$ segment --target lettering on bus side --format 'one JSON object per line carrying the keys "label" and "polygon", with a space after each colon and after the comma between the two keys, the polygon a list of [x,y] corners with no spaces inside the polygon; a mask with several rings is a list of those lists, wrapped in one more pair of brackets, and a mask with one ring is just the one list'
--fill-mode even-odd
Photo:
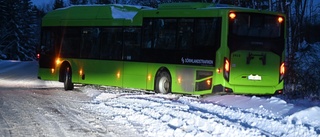
{"label": "lettering on bus side", "polygon": [[213,65],[213,60],[199,59],[186,58],[182,57],[181,60],[182,64],[194,64],[209,65]]}

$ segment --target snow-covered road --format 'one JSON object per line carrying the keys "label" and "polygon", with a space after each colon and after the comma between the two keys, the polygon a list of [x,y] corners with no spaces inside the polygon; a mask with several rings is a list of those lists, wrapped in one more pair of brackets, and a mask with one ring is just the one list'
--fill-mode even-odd
{"label": "snow-covered road", "polygon": [[0,136],[88,136],[167,136],[196,137],[227,136],[279,136],[320,137],[320,111],[319,102],[309,102],[309,100],[290,100],[284,99],[280,96],[274,97],[263,97],[234,95],[212,96],[200,98],[176,95],[147,94],[142,91],[112,87],[84,86],[78,87],[73,91],[68,92],[64,91],[61,83],[48,81],[36,80],[37,68],[36,62],[22,62],[0,61]]}

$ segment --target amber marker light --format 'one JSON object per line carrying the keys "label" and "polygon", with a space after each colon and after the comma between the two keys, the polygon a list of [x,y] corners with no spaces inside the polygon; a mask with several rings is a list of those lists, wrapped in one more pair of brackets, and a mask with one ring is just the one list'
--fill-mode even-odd
{"label": "amber marker light", "polygon": [[235,19],[236,18],[236,14],[234,13],[230,13],[229,15],[230,19]]}
{"label": "amber marker light", "polygon": [[221,73],[221,69],[219,68],[215,71],[219,74]]}
{"label": "amber marker light", "polygon": [[60,58],[57,58],[56,60],[56,64],[60,64],[61,62]]}
{"label": "amber marker light", "polygon": [[278,17],[278,22],[281,23],[284,21],[283,17]]}
{"label": "amber marker light", "polygon": [[82,76],[83,74],[83,70],[81,68],[79,71],[79,75]]}
{"label": "amber marker light", "polygon": [[147,75],[149,76],[147,77],[149,82],[151,79],[151,75]]}
{"label": "amber marker light", "polygon": [[51,70],[51,73],[54,73],[55,71],[55,69],[53,67]]}
{"label": "amber marker light", "polygon": [[118,73],[116,74],[117,78],[120,78],[121,75],[120,72],[116,72]]}
{"label": "amber marker light", "polygon": [[207,80],[206,82],[208,83],[206,84],[210,86],[211,84],[211,80]]}
{"label": "amber marker light", "polygon": [[178,79],[178,82],[180,85],[182,80],[180,76]]}

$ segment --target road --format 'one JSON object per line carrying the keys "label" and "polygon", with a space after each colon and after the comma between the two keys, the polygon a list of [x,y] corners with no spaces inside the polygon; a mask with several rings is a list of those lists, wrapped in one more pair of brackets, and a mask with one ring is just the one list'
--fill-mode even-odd
{"label": "road", "polygon": [[[23,137],[27,136],[42,137],[136,137],[144,136],[149,137],[167,136],[168,137],[208,137],[217,136],[221,137],[238,136],[262,137],[267,136],[281,136],[320,137],[320,102],[313,103],[307,100],[296,104],[289,103],[286,101],[295,102],[291,100],[285,100],[279,97],[262,97],[237,95],[209,96],[204,98],[200,98],[170,94],[166,95],[158,94],[146,94],[141,90],[102,86],[76,86],[75,90],[71,91],[64,91],[62,83],[50,81],[42,81],[37,79],[37,67],[36,62],[0,62],[0,137]],[[306,104],[308,105],[300,105],[300,103]]]}
{"label": "road", "polygon": [[30,88],[16,86],[12,87],[0,87],[0,136],[3,137],[38,136],[37,137],[43,136],[48,137],[52,136],[67,137],[79,137],[84,136],[88,137],[93,136],[139,136],[132,132],[124,126],[112,121],[108,121],[102,116],[98,114],[93,114],[87,110],[83,109],[82,106],[91,102],[92,98],[77,90],[68,92],[65,91],[61,88],[38,88],[36,87]]}

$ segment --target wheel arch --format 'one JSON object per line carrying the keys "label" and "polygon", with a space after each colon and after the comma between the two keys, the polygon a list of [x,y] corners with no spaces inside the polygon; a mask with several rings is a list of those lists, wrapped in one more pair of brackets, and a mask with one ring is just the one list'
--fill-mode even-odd
{"label": "wheel arch", "polygon": [[165,72],[167,72],[169,74],[171,81],[170,86],[172,89],[172,76],[169,69],[167,67],[161,66],[163,67],[160,67],[157,71],[155,75],[154,84],[154,90],[156,90],[157,78],[160,74],[160,73]]}
{"label": "wheel arch", "polygon": [[64,82],[65,81],[64,76],[65,78],[65,72],[64,71],[66,67],[70,67],[70,72],[72,75],[72,68],[69,62],[67,61],[63,61],[65,62],[61,63],[59,71],[59,82]]}

